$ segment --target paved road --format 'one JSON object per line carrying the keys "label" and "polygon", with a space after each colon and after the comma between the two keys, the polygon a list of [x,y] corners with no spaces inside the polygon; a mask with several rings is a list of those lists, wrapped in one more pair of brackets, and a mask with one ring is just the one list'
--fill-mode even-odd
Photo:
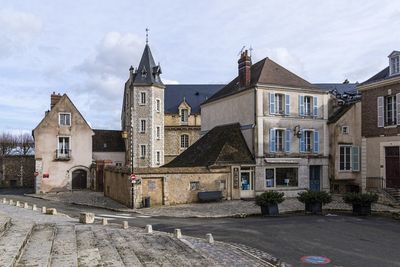
{"label": "paved road", "polygon": [[[130,225],[143,227],[147,224],[152,224],[154,229],[163,231],[172,232],[174,228],[181,228],[184,234],[201,237],[211,232],[216,240],[239,243],[265,251],[295,266],[313,266],[302,263],[300,259],[304,256],[312,255],[323,256],[330,259],[331,263],[321,266],[355,266],[370,267],[400,266],[400,222],[384,217],[373,217],[359,218],[346,215],[330,216],[312,216],[290,215],[273,218],[251,217],[242,219],[238,218],[208,219],[190,219],[159,217],[148,217],[133,213],[129,214],[114,212],[102,209],[85,207],[38,199],[17,195],[12,195],[12,199],[34,203],[40,206],[54,207],[61,212],[77,218],[81,211],[94,212],[97,217],[108,217],[111,222],[119,222],[127,219]],[[4,192],[0,192],[0,197],[3,197]]]}

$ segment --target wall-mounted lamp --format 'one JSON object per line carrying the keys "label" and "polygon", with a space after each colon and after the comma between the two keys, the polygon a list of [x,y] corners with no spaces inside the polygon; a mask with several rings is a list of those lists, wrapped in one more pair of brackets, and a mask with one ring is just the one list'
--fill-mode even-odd
{"label": "wall-mounted lamp", "polygon": [[301,138],[301,130],[300,125],[296,125],[294,128],[294,136],[298,137],[296,138]]}

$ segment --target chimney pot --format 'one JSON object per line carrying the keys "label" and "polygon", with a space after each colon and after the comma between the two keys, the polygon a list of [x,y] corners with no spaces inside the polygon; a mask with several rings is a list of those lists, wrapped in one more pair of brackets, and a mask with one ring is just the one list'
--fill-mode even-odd
{"label": "chimney pot", "polygon": [[58,103],[61,98],[62,97],[60,93],[56,94],[54,91],[52,95],[51,93],[50,109],[51,109]]}
{"label": "chimney pot", "polygon": [[252,63],[251,62],[251,58],[248,54],[248,50],[242,51],[240,59],[238,61],[238,68],[239,84],[240,88],[248,87],[250,85],[251,79],[251,67]]}

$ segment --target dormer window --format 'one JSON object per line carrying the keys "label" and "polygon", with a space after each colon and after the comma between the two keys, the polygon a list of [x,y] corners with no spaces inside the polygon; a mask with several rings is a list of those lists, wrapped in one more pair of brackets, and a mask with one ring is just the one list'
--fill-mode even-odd
{"label": "dormer window", "polygon": [[141,74],[142,78],[146,78],[147,74],[146,68],[144,66],[141,72]]}
{"label": "dormer window", "polygon": [[188,121],[188,109],[181,109],[180,112],[181,123],[187,123]]}
{"label": "dormer window", "polygon": [[393,51],[389,56],[390,74],[391,75],[393,75],[400,74],[400,52],[398,51]]}

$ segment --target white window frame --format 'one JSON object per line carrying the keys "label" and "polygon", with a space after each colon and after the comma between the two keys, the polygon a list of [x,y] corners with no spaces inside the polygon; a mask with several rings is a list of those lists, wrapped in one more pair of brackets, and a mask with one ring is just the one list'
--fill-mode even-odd
{"label": "white window frame", "polygon": [[[56,154],[57,158],[64,158],[72,156],[70,154],[72,144],[71,141],[71,136],[61,135],[59,136],[57,136],[57,150]],[[67,152],[68,153],[60,153],[61,150],[60,145],[60,138],[68,138],[68,142],[69,146]]]}
{"label": "white window frame", "polygon": [[[59,112],[58,115],[58,120],[59,126],[71,126],[72,122],[72,116],[70,112]],[[69,124],[61,124],[61,115],[69,115]]]}
{"label": "white window frame", "polygon": [[[389,95],[384,97],[384,126],[396,126],[398,122],[397,121],[397,102],[396,95]],[[388,122],[389,119],[388,100],[390,98],[392,99],[391,106],[391,116],[392,122],[390,125]]]}
{"label": "white window frame", "polygon": [[[275,114],[283,115],[285,114],[286,100],[286,95],[281,93],[275,93]],[[280,99],[281,101],[278,100]]]}
{"label": "white window frame", "polygon": [[161,127],[160,126],[156,126],[156,139],[159,140],[161,139]]}
{"label": "white window frame", "polygon": [[[273,167],[268,167],[264,168],[264,188],[268,190],[274,189],[291,188],[299,188],[299,168],[297,167],[291,166],[287,166],[283,165],[285,166]],[[297,169],[297,186],[277,186],[276,179],[276,169]],[[274,171],[273,186],[271,187],[267,187],[266,178],[266,171],[269,169]]]}
{"label": "white window frame", "polygon": [[[303,103],[304,105],[304,116],[313,116],[313,97],[308,95],[306,95],[303,97],[304,103]],[[307,113],[307,103],[306,99],[307,99],[311,100],[309,102],[309,109]]]}
{"label": "white window frame", "polygon": [[[285,151],[285,139],[286,129],[280,128],[275,128],[275,152],[280,153],[286,152]],[[279,144],[278,140],[279,140],[278,136],[278,132],[280,132],[282,133],[282,137],[281,142],[282,140],[282,146],[280,150],[279,148]]]}
{"label": "white window frame", "polygon": [[160,165],[161,163],[161,151],[157,150],[156,153],[156,157],[155,158],[157,159],[155,160],[157,165]]}
{"label": "white window frame", "polygon": [[[180,137],[180,149],[187,149],[190,145],[190,139],[189,134],[183,133],[185,134],[181,134]],[[188,140],[183,140],[183,136],[184,138],[186,135],[187,139]],[[187,141],[187,146],[185,146],[185,145]]]}
{"label": "white window frame", "polygon": [[[141,144],[139,145],[140,149],[140,157],[141,159],[145,159],[146,158],[147,150],[147,145],[145,144]],[[143,148],[144,146],[144,150],[143,152]]]}
{"label": "white window frame", "polygon": [[[307,153],[312,153],[313,151],[313,146],[314,142],[313,137],[314,130],[310,129],[305,129],[304,132],[304,152]],[[310,145],[309,143],[310,149],[307,149],[307,144],[306,139],[307,141],[306,134],[307,133],[311,134],[310,135]]]}
{"label": "white window frame", "polygon": [[400,55],[396,55],[398,56],[394,56],[390,58],[390,75],[392,75],[399,74],[400,72]]}
{"label": "white window frame", "polygon": [[[188,123],[189,115],[189,110],[187,108],[184,108],[180,109],[180,115],[179,113],[180,119],[180,123],[182,124],[186,124]],[[186,111],[186,118],[184,112]]]}
{"label": "white window frame", "polygon": [[346,125],[342,126],[341,127],[341,133],[347,135],[350,133],[350,127]]}
{"label": "white window frame", "polygon": [[[146,133],[147,125],[147,120],[145,119],[140,119],[140,127],[139,132],[142,133]],[[142,121],[143,123],[144,121],[144,129],[143,126]]]}
{"label": "white window frame", "polygon": [[[146,105],[147,101],[147,95],[146,91],[140,91],[139,96],[139,105],[143,105],[142,106]],[[143,97],[144,94],[144,99]]]}
{"label": "white window frame", "polygon": [[161,99],[157,98],[156,99],[156,112],[160,113],[161,111]]}
{"label": "white window frame", "polygon": [[[338,161],[339,165],[338,168],[339,172],[351,172],[352,170],[352,145],[342,144],[340,145],[339,146],[339,157]],[[344,148],[348,148],[349,150],[349,154],[350,160],[349,165],[349,169],[346,169],[346,165],[348,162],[346,160],[347,153],[344,154],[344,160],[343,165],[344,163],[344,169],[341,169],[341,159],[340,161],[341,155],[341,150],[342,146]],[[347,151],[345,150],[344,150],[345,152]]]}

